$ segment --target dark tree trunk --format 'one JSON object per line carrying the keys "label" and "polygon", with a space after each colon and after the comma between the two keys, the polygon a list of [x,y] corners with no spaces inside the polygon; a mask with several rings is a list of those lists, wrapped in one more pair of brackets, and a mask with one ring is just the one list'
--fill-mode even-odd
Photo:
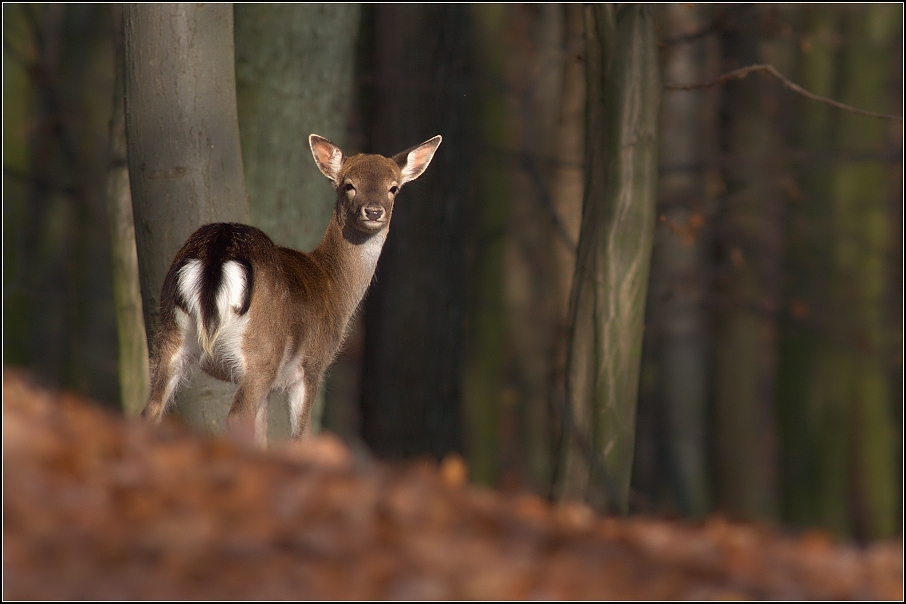
{"label": "dark tree trunk", "polygon": [[504,83],[507,60],[502,40],[506,28],[509,6],[498,4],[477,4],[471,10],[475,80],[481,83],[476,86],[474,113],[476,140],[480,140],[473,172],[476,184],[473,209],[469,212],[468,273],[467,327],[465,335],[465,355],[463,376],[464,444],[472,481],[491,486],[497,482],[500,468],[501,406],[507,350],[504,301],[504,247],[507,214],[510,201],[507,163],[502,152],[508,142],[506,87]]}
{"label": "dark tree trunk", "polygon": [[392,224],[365,307],[365,343],[362,394],[362,429],[366,441],[378,455],[396,457],[429,453],[438,456],[461,449],[460,415],[464,281],[464,219],[469,188],[469,27],[467,5],[383,4],[373,6],[373,90],[369,91],[364,121],[370,126],[371,150],[386,154],[396,153],[440,133],[445,139],[430,168],[418,182],[404,189],[396,204]]}
{"label": "dark tree trunk", "polygon": [[[798,172],[801,191],[791,208],[781,354],[778,411],[782,451],[781,471],[784,520],[799,525],[821,525],[844,537],[870,539],[893,536],[897,528],[898,458],[902,460],[896,408],[902,410],[902,400],[891,391],[887,375],[891,350],[902,361],[896,326],[884,312],[884,292],[890,275],[885,265],[895,249],[895,232],[902,221],[889,218],[886,157],[889,132],[885,123],[801,100],[803,118],[796,127],[804,158]],[[890,74],[901,73],[899,65],[891,65],[891,49],[902,43],[902,9],[893,5],[867,5],[803,10],[806,45],[802,48],[799,79],[809,90],[864,109],[895,113],[901,102],[891,91],[902,88]],[[892,190],[902,192],[899,179]],[[890,164],[901,166],[899,158]]]}
{"label": "dark tree trunk", "polygon": [[[715,506],[732,514],[747,518],[774,517],[777,503],[775,394],[776,390],[776,318],[782,268],[782,226],[791,168],[783,151],[788,145],[785,117],[791,97],[777,85],[751,77],[725,84],[721,121],[722,177],[726,187],[716,218],[716,255],[714,341],[713,469]],[[782,73],[789,73],[792,45],[789,36],[771,35],[770,25],[779,19],[773,6],[745,6],[736,11],[731,25],[721,36],[724,58],[723,71],[752,64],[770,62]]]}
{"label": "dark tree trunk", "polygon": [[[637,436],[637,450],[633,485],[652,503],[657,502],[656,511],[679,511],[686,515],[702,516],[708,512],[706,425],[709,384],[706,301],[707,181],[716,133],[716,89],[667,92],[662,102],[660,148],[660,178],[658,196],[658,221],[655,233],[647,308]],[[714,35],[699,41],[671,44],[662,50],[665,79],[670,82],[706,82],[718,74],[717,46]],[[711,7],[670,4],[661,8],[662,39],[677,38],[691,31],[702,31],[713,17]]]}
{"label": "dark tree trunk", "polygon": [[111,406],[119,406],[120,395],[116,369],[116,333],[110,273],[110,243],[103,182],[108,168],[107,139],[112,91],[113,50],[108,7],[94,4],[9,4],[3,4],[4,40],[4,67],[3,312],[4,363],[30,367],[41,381],[51,386],[79,391]]}

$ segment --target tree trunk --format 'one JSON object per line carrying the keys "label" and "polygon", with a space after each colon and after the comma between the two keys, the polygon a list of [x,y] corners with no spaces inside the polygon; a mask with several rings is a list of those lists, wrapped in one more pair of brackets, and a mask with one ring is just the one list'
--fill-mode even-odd
{"label": "tree trunk", "polygon": [[362,420],[365,440],[378,455],[396,457],[429,453],[438,456],[461,449],[460,419],[465,243],[464,214],[469,188],[470,129],[469,98],[468,7],[461,5],[408,4],[402,5],[383,4],[374,6],[374,86],[371,109],[363,118],[371,128],[371,145],[375,152],[396,153],[441,133],[445,140],[430,168],[416,185],[404,188],[394,208],[393,223],[378,265],[375,282],[365,303],[365,341],[362,398]]}
{"label": "tree trunk", "polygon": [[[647,306],[642,377],[643,390],[639,402],[636,468],[632,483],[652,501],[658,501],[658,511],[678,511],[688,516],[704,516],[709,510],[706,439],[707,405],[710,387],[709,378],[706,303],[706,185],[717,123],[715,89],[667,92],[662,104],[660,147],[660,178],[658,196],[658,225],[655,231]],[[664,50],[665,79],[671,82],[705,82],[717,76],[717,47],[712,38],[697,41],[674,44]],[[669,39],[704,29],[713,16],[709,7],[672,4],[662,7],[662,36]]]}
{"label": "tree trunk", "polygon": [[107,206],[109,214],[113,264],[112,273],[119,348],[118,355],[119,376],[122,408],[127,416],[137,416],[146,403],[149,392],[149,359],[139,280],[139,272],[136,251],[134,221],[127,163],[124,87],[124,44],[122,22],[122,4],[113,4],[115,53],[113,108],[110,129],[110,164],[107,179]]}
{"label": "tree trunk", "polygon": [[[265,231],[277,244],[305,251],[313,249],[322,239],[333,210],[332,188],[315,166],[307,140],[308,134],[316,133],[326,137],[349,153],[356,151],[347,149],[347,118],[351,106],[353,69],[359,26],[360,5],[354,4],[258,4],[235,4],[236,68],[237,104],[251,223]],[[280,392],[271,396],[269,420],[269,438],[287,438],[290,434],[286,396]],[[320,388],[312,418],[314,432],[320,428],[325,388]]]}
{"label": "tree trunk", "polygon": [[585,499],[599,509],[614,507],[626,512],[634,446],[635,416],[644,310],[653,233],[657,174],[657,136],[660,87],[657,49],[651,7],[638,5],[586,7],[587,65],[588,88],[585,198],[571,302],[571,331],[568,349],[567,376],[568,411],[560,497]]}
{"label": "tree trunk", "polygon": [[[715,506],[732,514],[747,518],[772,517],[776,512],[776,440],[774,406],[776,371],[776,310],[780,293],[782,203],[789,178],[782,150],[787,145],[782,119],[785,99],[791,98],[773,83],[752,77],[725,84],[722,113],[723,178],[727,188],[717,218],[717,263],[715,285],[717,303],[714,328],[714,383],[713,456]],[[743,7],[735,16],[737,23],[721,35],[725,62],[722,71],[757,63],[770,62],[781,72],[789,73],[790,39],[765,40],[763,25],[770,24],[772,7]]]}
{"label": "tree trunk", "polygon": [[[798,174],[803,193],[794,208],[788,236],[788,267],[779,402],[781,434],[784,520],[801,526],[818,524],[842,536],[869,539],[893,536],[896,532],[898,435],[892,427],[899,424],[892,409],[901,407],[901,401],[890,393],[887,373],[889,350],[898,348],[895,328],[884,315],[888,272],[886,256],[890,253],[893,233],[887,222],[886,123],[801,101],[803,117],[797,129],[804,156]],[[892,112],[902,101],[890,99],[891,89],[900,88],[890,77],[900,67],[889,63],[902,20],[901,7],[883,6],[806,9],[799,79],[810,91],[862,108]]]}
{"label": "tree trunk", "polygon": [[506,359],[506,334],[503,281],[504,239],[509,202],[507,165],[502,152],[507,146],[508,125],[504,82],[506,63],[506,54],[500,41],[503,36],[509,7],[497,4],[479,4],[472,7],[475,65],[478,81],[485,83],[476,92],[475,120],[477,133],[483,145],[474,169],[476,181],[475,208],[470,214],[469,285],[469,326],[466,336],[463,394],[465,428],[464,441],[471,480],[479,484],[492,485],[497,482],[500,466],[500,414],[503,401],[503,378]]}
{"label": "tree trunk", "polygon": [[[137,4],[124,7],[126,51],[126,122],[130,176],[144,313],[149,336],[157,327],[160,289],[173,257],[191,233],[203,224],[221,221],[248,222],[248,212],[237,121],[234,68],[232,6],[225,4]],[[199,372],[176,400],[176,410],[195,427],[219,431],[224,425],[235,387],[213,380]]]}
{"label": "tree trunk", "polygon": [[568,302],[581,218],[584,108],[583,17],[580,5],[525,5],[518,10],[526,14],[525,41],[516,47],[532,51],[510,53],[509,63],[517,69],[511,84],[512,108],[509,112],[515,123],[509,147],[515,150],[504,276],[510,346],[512,391],[517,393],[517,445],[510,448],[516,458],[509,463],[519,468],[529,488],[549,495],[556,465],[557,417],[556,408],[563,405]]}
{"label": "tree trunk", "polygon": [[107,138],[112,96],[113,47],[110,35],[108,7],[95,4],[3,4],[4,37],[4,288],[3,309],[4,363],[28,366],[46,385],[78,391],[112,407],[119,407],[120,396],[116,368],[116,334],[110,271],[111,261],[104,184],[109,165]]}
{"label": "tree trunk", "polygon": [[[827,403],[814,399],[817,392],[811,384],[829,325],[827,276],[830,271],[830,254],[826,242],[831,229],[827,205],[831,196],[829,175],[832,171],[832,126],[837,109],[801,98],[797,103],[801,116],[794,134],[805,158],[798,167],[797,180],[802,193],[792,201],[788,209],[785,258],[784,301],[780,324],[777,411],[780,458],[781,513],[784,520],[798,526],[819,523],[842,535],[846,533],[846,464],[843,456],[844,448],[836,445],[847,440],[847,429],[841,414]],[[834,40],[839,34],[839,10],[824,7],[818,10],[806,6],[802,17],[804,46],[799,62],[797,81],[810,92],[827,97],[836,97],[836,56]]]}
{"label": "tree trunk", "polygon": [[[886,285],[885,257],[890,251],[890,229],[886,223],[885,167],[881,161],[860,161],[854,158],[883,155],[887,123],[851,115],[841,115],[836,127],[835,138],[844,159],[836,164],[832,175],[833,205],[831,212],[835,235],[832,256],[831,289],[832,313],[837,317],[850,319],[851,331],[841,333],[834,343],[845,365],[838,374],[845,381],[842,391],[849,394],[845,412],[852,434],[850,487],[853,495],[851,512],[854,536],[863,540],[894,536],[897,482],[894,467],[896,444],[885,358],[892,332],[884,320],[884,300]],[[891,4],[847,8],[844,12],[844,45],[841,60],[840,100],[852,106],[886,109],[891,88],[889,63],[898,38],[902,44],[902,6]],[[891,107],[902,107],[901,100],[889,103]]]}
{"label": "tree trunk", "polygon": [[[556,480],[558,447],[563,435],[563,427],[560,422],[565,403],[567,342],[569,329],[569,303],[582,215],[584,183],[583,162],[585,154],[586,89],[585,66],[584,7],[579,4],[562,4],[565,14],[564,65],[558,124],[555,145],[558,155],[553,168],[551,199],[563,229],[552,243],[552,253],[555,270],[552,295],[556,320],[552,350],[552,361],[549,387],[550,407],[548,417],[554,420],[548,437],[553,439],[550,451],[533,454],[549,465],[546,488],[547,494],[551,495]],[[539,482],[544,476],[532,470],[532,474]],[[540,457],[545,454],[553,458]]]}

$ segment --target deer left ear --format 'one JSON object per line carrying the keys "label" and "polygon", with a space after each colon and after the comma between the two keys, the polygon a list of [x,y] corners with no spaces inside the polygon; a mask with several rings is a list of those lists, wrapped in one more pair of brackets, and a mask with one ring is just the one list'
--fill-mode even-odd
{"label": "deer left ear", "polygon": [[438,135],[419,145],[400,153],[392,158],[400,168],[402,175],[400,186],[419,177],[427,168],[442,140],[442,136]]}
{"label": "deer left ear", "polygon": [[310,145],[316,164],[322,173],[336,185],[339,171],[346,158],[340,148],[335,145],[325,138],[315,134],[311,134],[309,138]]}

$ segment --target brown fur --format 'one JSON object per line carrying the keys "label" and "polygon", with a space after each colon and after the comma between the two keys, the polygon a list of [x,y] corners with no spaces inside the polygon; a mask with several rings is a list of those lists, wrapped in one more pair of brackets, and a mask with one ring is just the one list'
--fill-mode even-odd
{"label": "brown fur", "polygon": [[[322,376],[339,351],[350,320],[370,283],[388,228],[396,195],[403,184],[418,177],[430,162],[440,142],[440,136],[390,158],[377,155],[357,155],[347,159],[335,145],[314,134],[309,140],[318,168],[335,184],[337,199],[333,217],[320,244],[309,254],[276,245],[260,230],[237,224],[206,225],[193,234],[176,256],[162,287],[160,323],[153,345],[151,396],[141,416],[158,423],[184,374],[195,364],[214,377],[239,384],[228,418],[229,428],[244,437],[254,432],[262,445],[266,437],[261,425],[270,392],[280,387],[289,389],[294,435],[301,438],[310,434],[311,407]],[[179,272],[190,260],[204,267],[233,262],[249,268],[251,295],[246,314],[234,303],[224,316],[216,316],[217,324],[205,323],[201,314],[193,314],[191,301],[184,290],[186,283],[197,283]],[[213,345],[200,335],[194,342],[191,326],[194,320],[195,332],[219,334]],[[239,333],[240,346],[230,346],[232,333]],[[226,287],[227,277],[221,276],[220,288]],[[231,291],[240,291],[234,280]]]}

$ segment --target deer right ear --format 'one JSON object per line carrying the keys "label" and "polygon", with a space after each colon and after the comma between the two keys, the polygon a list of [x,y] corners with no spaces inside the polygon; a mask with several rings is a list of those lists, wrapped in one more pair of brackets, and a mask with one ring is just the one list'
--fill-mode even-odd
{"label": "deer right ear", "polygon": [[312,133],[309,137],[309,142],[315,162],[322,173],[336,185],[340,168],[345,160],[345,157],[341,149],[325,138]]}

